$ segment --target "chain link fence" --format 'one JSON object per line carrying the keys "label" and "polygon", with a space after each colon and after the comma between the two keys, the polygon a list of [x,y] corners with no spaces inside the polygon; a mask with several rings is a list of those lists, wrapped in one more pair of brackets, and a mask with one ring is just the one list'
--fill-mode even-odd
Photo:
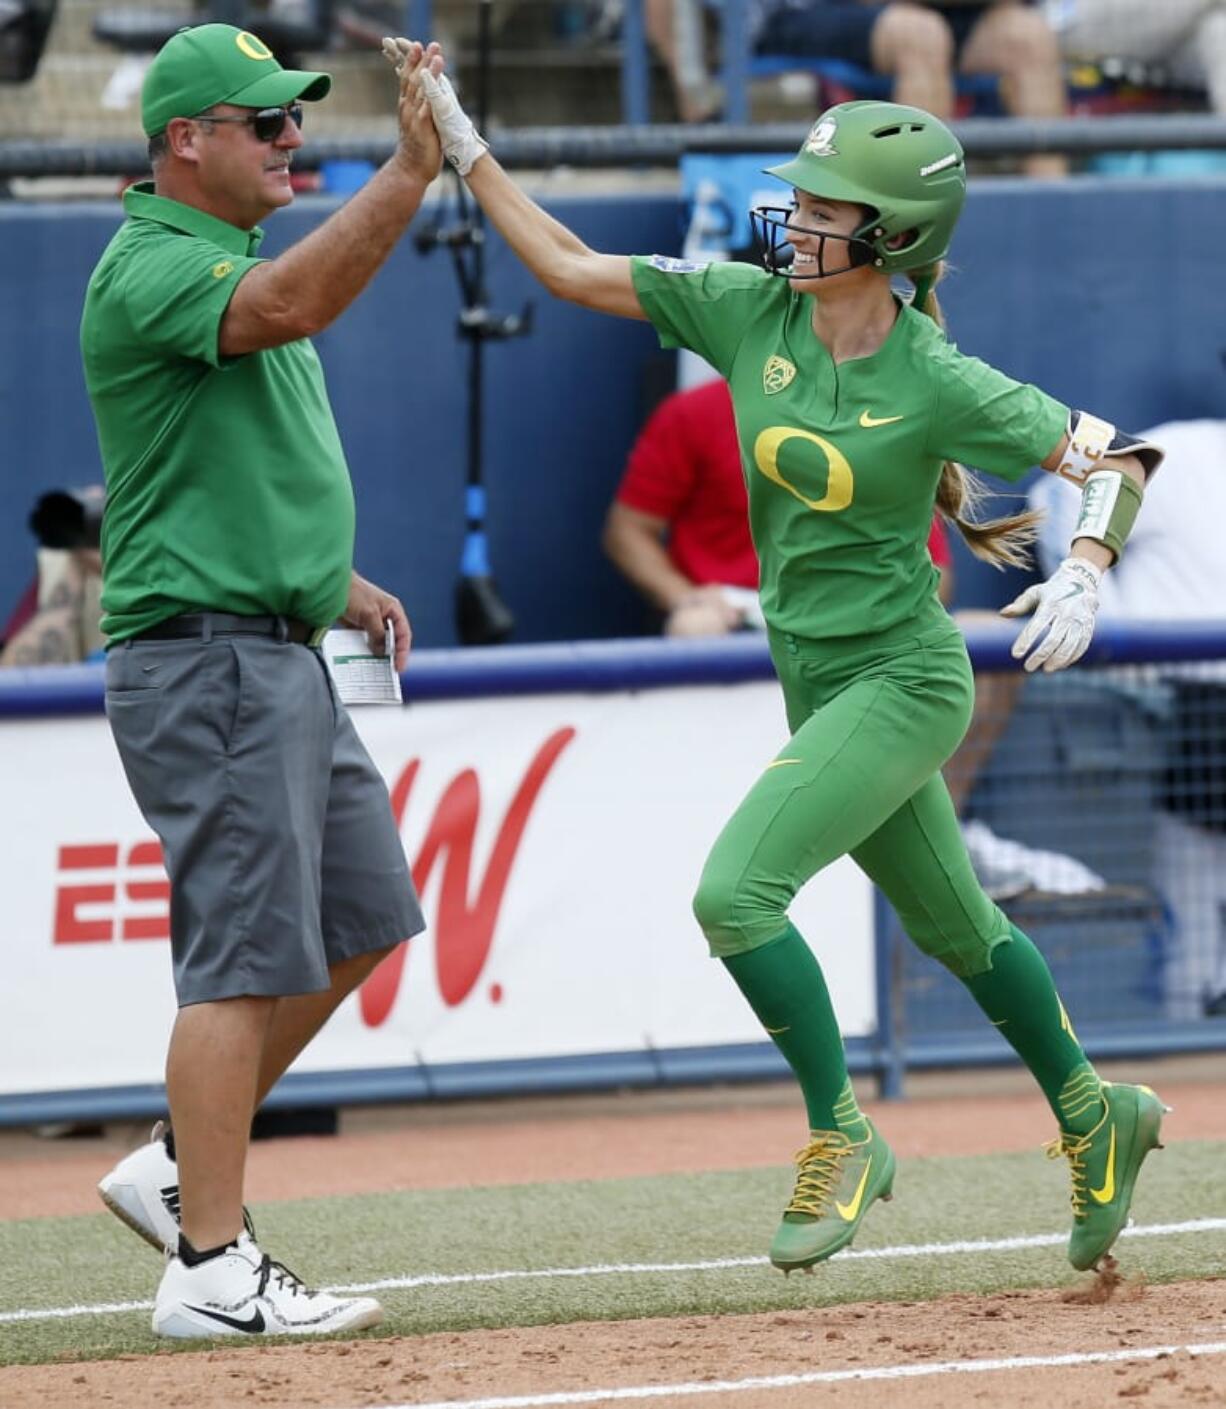
{"label": "chain link fence", "polygon": [[[1092,1050],[1226,1045],[1226,660],[1104,665],[1050,676],[977,676],[986,705],[972,727],[996,742],[971,779],[957,755],[947,770],[955,797],[965,796],[961,818],[976,871],[1012,922],[1028,933],[1046,956],[1073,1024]],[[963,986],[912,946],[889,916],[894,1019],[909,1060],[935,1063],[965,1055],[1006,1057],[1007,1045],[990,1031]],[[1005,690],[992,689],[993,678],[1010,682]],[[1226,656],[1226,632],[1218,643]]]}

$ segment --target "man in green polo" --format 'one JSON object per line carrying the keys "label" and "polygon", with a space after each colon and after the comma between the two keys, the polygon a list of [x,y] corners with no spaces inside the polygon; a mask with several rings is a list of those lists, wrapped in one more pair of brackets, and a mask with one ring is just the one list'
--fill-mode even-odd
{"label": "man in green polo", "polygon": [[260,219],[291,202],[290,161],[302,142],[303,104],[325,97],[329,75],[285,70],[255,34],[213,23],[177,33],[152,62],[141,91],[154,179],[125,193],[125,219],[89,281],[81,329],[82,354],[107,480],[103,542],[108,716],[134,797],[162,844],[172,889],[172,956],[179,1008],[166,1066],[171,1125],[119,1164],[99,1185],[105,1203],[148,1241],[171,1254],[154,1304],[153,1329],[161,1335],[321,1334],[373,1325],[382,1317],[377,1301],[316,1293],[261,1252],[243,1223],[243,1173],[252,1112],[341,1001],[389,951],[424,924],[384,785],[335,695],[317,646],[322,630],[338,618],[365,631],[380,651],[390,622],[402,670],[411,634],[401,603],[353,572],[354,506],[349,475],[310,336],[328,326],[364,288],[404,231],[441,163],[436,140],[407,135],[408,85],[421,66],[442,68],[436,49],[402,43],[397,152],[342,208],[276,260],[259,259]]}

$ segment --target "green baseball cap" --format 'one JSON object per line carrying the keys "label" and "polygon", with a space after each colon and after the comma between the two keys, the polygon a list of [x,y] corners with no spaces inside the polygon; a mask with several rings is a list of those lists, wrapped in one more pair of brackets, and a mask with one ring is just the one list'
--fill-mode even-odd
{"label": "green baseball cap", "polygon": [[191,117],[218,103],[260,108],[284,105],[298,99],[321,100],[331,88],[331,76],[325,73],[285,70],[266,44],[252,33],[225,24],[213,23],[182,29],[169,39],[158,53],[145,76],[142,88],[142,124],[147,137],[161,133],[173,117]]}

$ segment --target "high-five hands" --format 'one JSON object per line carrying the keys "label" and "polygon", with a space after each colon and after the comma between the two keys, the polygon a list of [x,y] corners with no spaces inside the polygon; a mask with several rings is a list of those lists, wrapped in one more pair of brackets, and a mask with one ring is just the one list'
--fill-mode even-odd
{"label": "high-five hands", "polygon": [[445,157],[461,176],[467,176],[475,162],[488,150],[488,144],[480,135],[460,104],[450,83],[445,74],[423,70],[419,77],[420,86],[429,104],[435,125],[438,131]]}
{"label": "high-five hands", "polygon": [[410,173],[427,183],[433,180],[441,169],[442,153],[437,132],[429,116],[429,108],[422,94],[418,81],[420,74],[442,73],[444,61],[440,46],[434,42],[427,46],[402,38],[383,38],[382,52],[394,66],[399,80],[398,114],[399,134],[397,157]]}
{"label": "high-five hands", "polygon": [[1030,587],[1000,611],[1003,616],[1018,617],[1034,612],[1033,618],[1019,635],[1011,650],[1014,659],[1024,659],[1025,669],[1030,673],[1042,667],[1047,674],[1070,665],[1083,655],[1092,638],[1099,602],[1098,589],[1102,571],[1084,559],[1069,557],[1062,562],[1049,580]]}
{"label": "high-five hands", "polygon": [[435,43],[423,52],[427,62],[413,61],[414,51],[421,51],[421,45],[409,40],[384,38],[382,47],[385,55],[395,66],[403,84],[407,82],[418,99],[417,115],[427,104],[445,156],[460,175],[466,176],[488,147],[461,106],[449,81],[443,72],[441,52]]}

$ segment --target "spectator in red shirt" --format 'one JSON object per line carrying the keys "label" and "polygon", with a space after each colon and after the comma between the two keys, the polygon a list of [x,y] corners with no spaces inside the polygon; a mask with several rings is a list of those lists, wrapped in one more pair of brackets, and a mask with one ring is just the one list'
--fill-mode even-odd
{"label": "spectator in red shirt", "polygon": [[[747,496],[730,396],[725,381],[717,379],[667,397],[651,416],[631,451],[625,473],[606,520],[603,541],[608,557],[662,615],[664,633],[678,636],[715,635],[762,624],[757,602],[758,565],[749,530]],[[941,574],[940,597],[946,604],[951,593],[950,554],[942,525],[935,519],[928,547]]]}

